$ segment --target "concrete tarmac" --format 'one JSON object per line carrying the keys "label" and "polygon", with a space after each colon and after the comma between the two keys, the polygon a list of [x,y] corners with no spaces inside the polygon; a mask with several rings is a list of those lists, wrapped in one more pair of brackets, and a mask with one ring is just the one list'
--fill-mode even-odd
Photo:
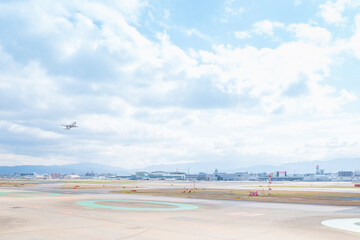
{"label": "concrete tarmac", "polygon": [[[313,240],[328,239],[360,239],[360,233],[324,226],[320,222],[333,219],[360,219],[360,209],[355,207],[273,203],[218,200],[192,199],[154,196],[119,194],[112,194],[102,191],[58,189],[58,185],[47,184],[43,187],[39,185],[33,188],[19,189],[1,188],[0,192],[11,196],[0,196],[0,240],[23,240],[74,239],[78,240],[87,239],[115,240],[126,239],[250,239],[279,239],[283,238],[295,240],[300,239]],[[152,208],[161,208],[166,207],[155,202],[188,204],[199,207],[194,209],[173,211],[137,211],[88,207],[76,203],[80,201],[93,201],[95,200],[131,200],[136,203],[117,201],[107,203],[107,205],[122,207],[143,207],[147,204]],[[60,197],[42,194],[44,192],[61,193]],[[151,201],[151,203],[144,203],[135,201]],[[30,191],[26,196],[25,191]],[[20,196],[16,196],[18,192]]]}

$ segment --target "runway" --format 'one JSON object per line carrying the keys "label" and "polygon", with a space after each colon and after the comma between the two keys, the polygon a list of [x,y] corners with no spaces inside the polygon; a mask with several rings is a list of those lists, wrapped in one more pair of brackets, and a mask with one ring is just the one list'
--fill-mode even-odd
{"label": "runway", "polygon": [[[360,215],[360,208],[354,207],[256,202],[220,200],[194,199],[154,196],[119,194],[114,194],[84,190],[69,191],[50,184],[43,187],[39,185],[35,188],[19,189],[1,188],[0,192],[7,194],[0,196],[0,240],[23,240],[34,239],[38,240],[59,239],[96,239],[107,240],[130,239],[250,239],[278,239],[282,238],[293,239],[359,239],[360,233],[354,231],[323,225],[323,221],[335,219],[358,219]],[[104,208],[91,205],[86,206],[78,203],[86,201],[95,202],[100,205],[109,206]],[[183,205],[193,207],[183,209],[173,210]]]}

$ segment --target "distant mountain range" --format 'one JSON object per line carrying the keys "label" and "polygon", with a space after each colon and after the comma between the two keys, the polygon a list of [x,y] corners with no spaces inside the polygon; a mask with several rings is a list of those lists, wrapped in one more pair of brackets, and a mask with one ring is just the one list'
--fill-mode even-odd
{"label": "distant mountain range", "polygon": [[201,172],[212,173],[216,168],[221,172],[265,172],[286,171],[289,173],[306,173],[315,172],[316,165],[320,165],[320,169],[325,169],[325,172],[335,172],[343,170],[348,170],[352,171],[360,169],[360,158],[353,158],[351,159],[340,159],[325,161],[315,161],[305,162],[289,163],[278,165],[258,165],[243,167],[237,167],[242,163],[236,162],[224,161],[200,162],[194,163],[172,164],[154,165],[146,167],[143,169],[127,169],[95,163],[83,163],[63,165],[53,165],[49,166],[39,165],[2,166],[0,166],[0,174],[25,173],[35,172],[39,174],[53,173],[72,174],[70,173],[83,174],[93,171],[97,173],[129,174],[141,170],[150,172],[153,171],[177,171],[195,173]]}

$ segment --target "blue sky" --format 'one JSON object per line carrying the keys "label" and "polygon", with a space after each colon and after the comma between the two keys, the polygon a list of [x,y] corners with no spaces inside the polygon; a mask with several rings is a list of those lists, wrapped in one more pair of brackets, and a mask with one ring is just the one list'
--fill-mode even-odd
{"label": "blue sky", "polygon": [[[47,165],[83,162],[96,162],[128,168],[141,168],[155,164],[190,163],[216,161],[220,166],[228,164],[238,167],[251,165],[349,158],[358,158],[360,154],[360,110],[359,106],[360,86],[360,2],[356,0],[232,1],[125,1],[0,1],[0,165],[41,164]],[[77,120],[80,128],[65,132],[60,125]]]}

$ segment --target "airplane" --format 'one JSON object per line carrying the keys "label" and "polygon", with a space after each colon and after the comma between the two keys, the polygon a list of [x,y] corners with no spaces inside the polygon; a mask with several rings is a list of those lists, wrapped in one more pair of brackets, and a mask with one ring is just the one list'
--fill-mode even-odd
{"label": "airplane", "polygon": [[79,127],[76,125],[76,121],[71,124],[67,125],[60,125],[65,127],[64,130],[70,130],[70,129],[75,127],[75,128]]}

